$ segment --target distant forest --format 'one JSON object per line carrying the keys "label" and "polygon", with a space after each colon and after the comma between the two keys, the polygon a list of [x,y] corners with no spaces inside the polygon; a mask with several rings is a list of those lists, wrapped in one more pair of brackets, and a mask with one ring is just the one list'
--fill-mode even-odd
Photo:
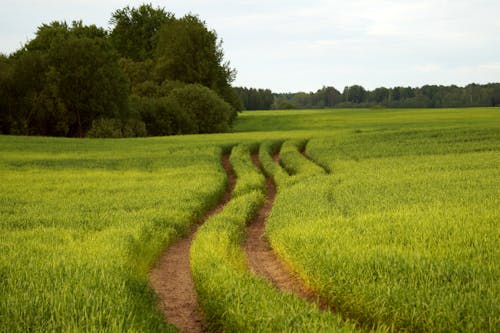
{"label": "distant forest", "polygon": [[315,92],[275,93],[268,89],[260,89],[240,87],[235,88],[246,110],[293,109],[326,108],[338,107],[343,108],[380,107],[399,108],[429,108],[452,107],[484,107],[500,105],[500,83],[481,84],[470,84],[464,87],[435,85],[426,85],[418,88],[406,87],[399,87],[389,88],[381,87],[370,91],[359,85],[348,86],[341,92],[333,87],[323,87]]}
{"label": "distant forest", "polygon": [[143,5],[137,8],[126,7],[115,11],[110,18],[111,29],[107,30],[93,25],[87,26],[78,21],[72,23],[56,22],[41,25],[32,40],[28,41],[22,48],[10,55],[0,55],[0,134],[37,135],[78,137],[128,137],[152,135],[223,132],[228,130],[242,105],[231,84],[235,76],[235,72],[224,59],[221,43],[215,31],[207,29],[205,22],[197,16],[189,15],[179,18],[161,8],[154,8],[150,5]]}

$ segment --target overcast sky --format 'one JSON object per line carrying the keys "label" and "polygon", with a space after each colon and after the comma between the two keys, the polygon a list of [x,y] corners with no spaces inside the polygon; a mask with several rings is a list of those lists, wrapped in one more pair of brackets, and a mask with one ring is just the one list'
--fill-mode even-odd
{"label": "overcast sky", "polygon": [[[223,39],[226,58],[239,71],[234,85],[273,89],[275,92],[316,90],[324,85],[332,85],[341,91],[345,85],[360,84],[370,89],[380,86],[420,86],[426,84],[458,84],[500,82],[500,0],[421,0],[417,1],[367,0],[342,1],[304,0],[181,0],[147,1],[155,6],[159,5],[179,16],[190,12],[198,15]],[[38,25],[56,20],[70,21],[80,19],[86,24],[94,24],[107,28],[111,12],[127,5],[137,6],[145,1],[99,0],[2,0],[0,6],[0,52],[9,54],[33,37]]]}

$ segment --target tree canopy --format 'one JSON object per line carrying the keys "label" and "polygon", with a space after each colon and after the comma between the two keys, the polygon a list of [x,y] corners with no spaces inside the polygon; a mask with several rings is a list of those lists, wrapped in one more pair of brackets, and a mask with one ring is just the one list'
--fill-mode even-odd
{"label": "tree canopy", "polygon": [[7,86],[6,108],[2,108],[2,123],[6,133],[21,134],[75,136],[83,136],[90,127],[93,119],[100,117],[118,117],[121,111],[127,107],[127,99],[128,81],[118,63],[118,55],[109,42],[105,31],[94,26],[83,26],[81,22],[74,22],[70,27],[66,23],[54,22],[48,25],[42,25],[38,30],[35,38],[6,61],[10,75],[8,80],[3,79],[3,84]]}
{"label": "tree canopy", "polygon": [[11,56],[0,56],[0,133],[15,134],[67,136],[107,136],[167,135],[182,133],[207,133],[227,130],[241,107],[241,102],[231,86],[235,72],[224,59],[222,44],[215,31],[209,30],[204,22],[194,15],[177,18],[163,8],[154,8],[150,5],[142,5],[137,8],[125,7],[114,12],[110,20],[112,27],[110,31],[91,25],[87,26],[78,21],[69,25],[65,22],[53,22],[39,27],[34,38]]}

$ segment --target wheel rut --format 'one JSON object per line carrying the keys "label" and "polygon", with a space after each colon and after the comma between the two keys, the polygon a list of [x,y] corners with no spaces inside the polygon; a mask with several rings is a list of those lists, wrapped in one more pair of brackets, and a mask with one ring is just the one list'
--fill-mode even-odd
{"label": "wheel rut", "polygon": [[311,162],[315,164],[321,168],[326,174],[330,174],[331,173],[329,169],[324,166],[325,165],[320,164],[313,159],[306,151],[306,145],[304,145],[304,147],[300,150],[300,154],[305,158]]}
{"label": "wheel rut", "polygon": [[222,156],[222,163],[228,177],[229,185],[220,203],[214,208],[205,214],[202,218],[191,230],[188,236],[173,244],[165,251],[152,269],[149,274],[149,281],[151,286],[155,291],[159,298],[159,307],[169,323],[173,324],[182,332],[202,332],[206,331],[203,318],[203,314],[198,304],[196,291],[190,268],[189,250],[197,230],[202,224],[212,216],[220,212],[230,199],[235,185],[236,179],[229,161],[229,155]]}
{"label": "wheel rut", "polygon": [[[324,310],[330,309],[325,301],[306,286],[301,279],[294,275],[291,271],[276,255],[267,241],[264,236],[266,220],[272,208],[276,194],[276,187],[271,177],[266,177],[266,198],[264,203],[254,220],[246,228],[246,241],[244,246],[247,257],[247,264],[252,273],[269,281],[278,289],[283,292],[292,293],[299,297],[317,305],[319,309]],[[257,154],[252,154],[252,162],[261,170],[261,166]],[[279,154],[275,154],[272,159],[276,162],[279,161]]]}

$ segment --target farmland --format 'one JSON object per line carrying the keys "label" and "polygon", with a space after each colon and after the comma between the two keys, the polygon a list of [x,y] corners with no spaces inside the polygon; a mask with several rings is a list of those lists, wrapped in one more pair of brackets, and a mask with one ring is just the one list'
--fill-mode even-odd
{"label": "farmland", "polygon": [[[237,120],[233,133],[135,139],[66,139],[0,136],[0,331],[104,330],[109,331],[174,331],[156,308],[157,299],[148,284],[148,272],[164,249],[189,233],[190,227],[219,202],[227,187],[226,174],[220,163],[223,154],[228,154],[237,178],[232,197],[222,212],[208,219],[198,232],[191,248],[191,270],[209,329],[231,331],[361,331],[370,330],[447,331],[499,331],[500,234],[500,108],[454,109],[387,110],[383,109],[244,112]],[[243,249],[245,225],[251,222],[265,196],[265,176],[251,162],[250,153],[258,154],[264,173],[275,181],[278,191],[264,232],[275,253],[313,290],[336,310],[332,313],[272,287],[268,282],[249,273]],[[275,150],[280,151],[278,164],[271,158]]]}

